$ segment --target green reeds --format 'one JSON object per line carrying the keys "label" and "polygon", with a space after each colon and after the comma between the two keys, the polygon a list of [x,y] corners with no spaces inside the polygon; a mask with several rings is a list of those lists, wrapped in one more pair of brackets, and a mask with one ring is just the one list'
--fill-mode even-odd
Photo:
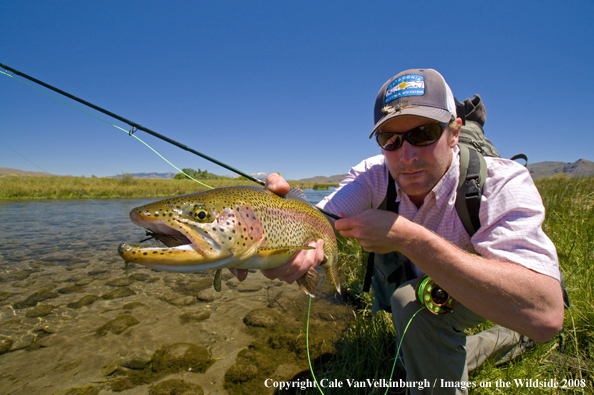
{"label": "green reeds", "polygon": [[[161,198],[203,191],[207,188],[189,179],[147,179],[134,177],[130,174],[123,174],[119,178],[75,177],[39,177],[8,175],[0,175],[0,200],[55,199],[74,199],[85,198],[81,193],[91,198],[139,198],[152,197]],[[215,188],[220,187],[239,185],[247,185],[256,186],[255,182],[245,179],[231,179],[219,180],[210,179],[201,181]],[[315,188],[317,183],[305,183],[297,181],[290,181],[290,186],[302,189]],[[335,186],[339,184],[324,184],[324,186],[331,185]]]}
{"label": "green reeds", "polygon": [[[130,198],[167,197],[203,191],[207,188],[189,179],[143,179],[124,174],[121,178],[74,177],[60,177],[59,179],[52,177],[6,176],[0,177],[0,200],[53,199],[77,199],[84,198],[81,193],[94,199],[99,198]],[[239,185],[256,185],[248,180],[230,180],[204,180],[209,186],[216,187]]]}

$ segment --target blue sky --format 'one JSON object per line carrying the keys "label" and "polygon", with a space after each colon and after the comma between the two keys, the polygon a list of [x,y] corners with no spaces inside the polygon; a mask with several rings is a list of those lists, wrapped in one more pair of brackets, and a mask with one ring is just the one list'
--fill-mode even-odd
{"label": "blue sky", "polygon": [[[0,11],[0,62],[136,122],[246,172],[279,172],[288,179],[347,173],[350,167],[379,152],[376,142],[367,138],[373,125],[373,106],[378,90],[387,79],[408,68],[435,68],[445,77],[459,101],[480,93],[487,108],[486,134],[504,157],[526,152],[530,162],[594,160],[594,127],[589,118],[593,105],[594,71],[594,1],[547,1],[372,1],[24,1],[1,2]],[[176,171],[147,148],[123,132],[0,73],[0,166],[39,171],[30,161],[52,173],[62,175],[108,176],[123,173]],[[220,175],[229,171],[138,131],[139,136],[179,167],[201,168]],[[99,114],[103,118],[128,130],[129,126]]]}

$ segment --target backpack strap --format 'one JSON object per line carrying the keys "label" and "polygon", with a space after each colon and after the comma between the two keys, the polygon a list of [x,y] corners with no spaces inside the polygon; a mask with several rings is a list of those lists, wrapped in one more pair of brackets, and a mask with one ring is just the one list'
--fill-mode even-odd
{"label": "backpack strap", "polygon": [[460,143],[460,175],[455,206],[458,214],[468,234],[472,237],[480,227],[479,213],[482,194],[482,190],[487,174],[487,165],[483,156],[475,150],[471,149]]}
{"label": "backpack strap", "polygon": [[[398,213],[399,204],[396,200],[397,195],[396,191],[395,182],[389,173],[388,188],[387,193],[385,198],[379,208],[380,209],[393,212]],[[363,292],[369,292],[374,271],[375,265],[375,253],[369,253],[365,275],[363,288]]]}
{"label": "backpack strap", "polygon": [[525,162],[524,166],[527,167],[528,163],[528,159],[526,155],[522,153],[518,154],[517,154],[511,157],[510,160],[514,160],[515,161],[519,159],[524,160]]}

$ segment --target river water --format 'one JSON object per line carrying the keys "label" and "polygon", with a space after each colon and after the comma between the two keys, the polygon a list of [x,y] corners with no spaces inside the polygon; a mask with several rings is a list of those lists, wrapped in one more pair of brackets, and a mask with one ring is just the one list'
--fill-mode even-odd
{"label": "river water", "polygon": [[[82,200],[0,202],[0,367],[0,394],[155,394],[186,390],[198,394],[234,394],[273,393],[275,389],[266,387],[265,380],[287,380],[308,371],[304,334],[306,329],[308,299],[297,285],[267,279],[256,271],[250,273],[247,280],[240,283],[226,271],[221,294],[212,289],[212,272],[182,274],[159,272],[131,263],[127,269],[117,253],[117,247],[121,241],[137,241],[144,236],[144,231],[131,223],[128,214],[132,208],[159,199],[111,199],[94,201]],[[351,309],[335,294],[329,281],[324,281],[313,303],[309,331],[309,353],[315,359],[333,351],[333,346],[352,315]],[[331,192],[306,190],[307,199],[315,203]]]}

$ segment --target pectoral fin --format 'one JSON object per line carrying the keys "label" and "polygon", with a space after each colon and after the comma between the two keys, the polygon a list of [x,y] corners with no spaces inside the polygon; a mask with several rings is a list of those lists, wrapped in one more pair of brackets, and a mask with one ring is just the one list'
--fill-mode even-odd
{"label": "pectoral fin", "polygon": [[213,282],[213,286],[216,292],[221,292],[221,279],[222,269],[217,269],[215,273],[214,279]]}

